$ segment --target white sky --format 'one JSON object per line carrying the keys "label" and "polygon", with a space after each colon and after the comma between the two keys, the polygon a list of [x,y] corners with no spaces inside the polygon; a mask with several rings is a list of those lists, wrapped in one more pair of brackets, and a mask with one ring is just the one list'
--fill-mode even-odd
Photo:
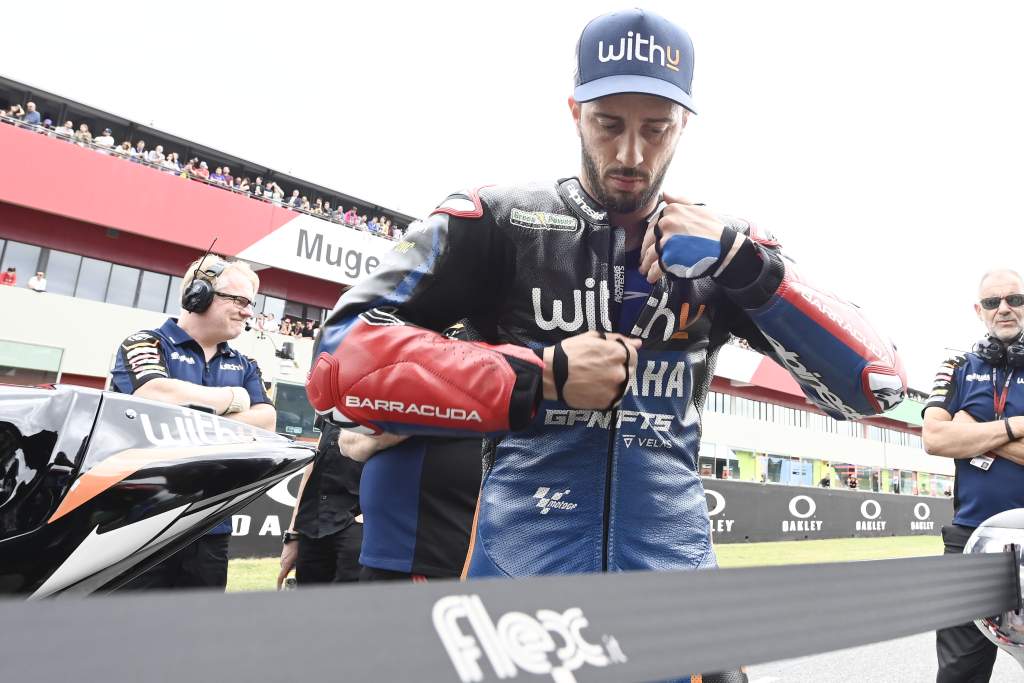
{"label": "white sky", "polygon": [[[966,349],[984,332],[971,307],[980,273],[996,265],[1024,268],[1021,198],[1024,102],[1022,12],[1014,2],[648,2],[644,6],[674,19],[689,30],[696,50],[694,95],[699,113],[685,131],[665,187],[771,229],[811,279],[862,305],[900,347],[913,386],[927,390],[945,346]],[[1,74],[329,187],[421,217],[448,193],[474,185],[549,179],[578,173],[578,146],[565,101],[571,90],[574,45],[582,27],[592,16],[628,5],[607,2],[323,3],[191,2],[168,3],[5,3]]]}

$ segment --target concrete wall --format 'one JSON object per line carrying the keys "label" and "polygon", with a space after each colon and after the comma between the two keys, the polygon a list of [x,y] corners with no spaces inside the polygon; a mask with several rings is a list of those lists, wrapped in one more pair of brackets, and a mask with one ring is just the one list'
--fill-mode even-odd
{"label": "concrete wall", "polygon": [[[0,287],[0,311],[4,312],[0,326],[0,339],[64,348],[62,372],[97,377],[107,377],[112,366],[117,347],[124,338],[136,331],[158,327],[167,319],[165,314],[48,293],[36,293],[23,288]],[[312,349],[312,340],[269,335],[260,340],[253,331],[245,333],[231,343],[235,348],[257,361],[266,381],[278,380],[303,383],[309,368]],[[275,344],[279,349],[284,341],[293,342],[295,362],[278,359],[274,356]]]}

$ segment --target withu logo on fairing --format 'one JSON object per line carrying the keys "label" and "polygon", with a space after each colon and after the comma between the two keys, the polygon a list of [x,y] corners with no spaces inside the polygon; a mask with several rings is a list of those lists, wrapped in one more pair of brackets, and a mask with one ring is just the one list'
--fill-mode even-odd
{"label": "withu logo on fairing", "polygon": [[669,46],[662,47],[658,45],[653,35],[645,38],[628,31],[625,37],[620,38],[618,42],[618,53],[614,49],[614,43],[610,43],[605,50],[605,41],[598,41],[598,58],[600,62],[619,61],[623,59],[630,61],[634,60],[642,62],[657,63],[661,66],[678,72],[681,55],[680,49]]}
{"label": "withu logo on fairing", "polygon": [[[537,610],[534,616],[516,611],[506,612],[496,622],[492,620],[478,595],[448,595],[435,602],[432,611],[433,624],[462,683],[479,683],[485,676],[480,660],[485,656],[497,679],[515,678],[520,670],[532,675],[550,675],[556,683],[575,683],[573,672],[585,665],[602,667],[629,661],[614,636],[602,636],[603,646],[588,642],[581,632],[590,625],[580,608],[572,607],[562,612],[544,609]],[[461,620],[469,627],[468,633],[462,629]]]}
{"label": "withu logo on fairing", "polygon": [[145,438],[152,444],[159,447],[173,447],[203,445],[211,445],[252,440],[243,432],[231,429],[223,421],[192,410],[183,410],[180,416],[174,417],[173,423],[161,422],[153,423],[151,417],[146,413],[139,413],[139,418]]}

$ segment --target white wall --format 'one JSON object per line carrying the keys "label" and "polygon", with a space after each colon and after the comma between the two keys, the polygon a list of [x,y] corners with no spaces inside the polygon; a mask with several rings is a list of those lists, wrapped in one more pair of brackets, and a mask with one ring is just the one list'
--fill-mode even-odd
{"label": "white wall", "polygon": [[[117,347],[125,337],[140,330],[159,327],[168,316],[155,312],[48,293],[36,293],[21,287],[0,287],[0,339],[64,348],[62,372],[98,377],[108,377]],[[267,335],[267,339],[256,339],[256,332],[247,332],[231,343],[233,347],[257,361],[266,381],[279,380],[303,383],[310,365],[313,340],[288,338],[277,335]],[[279,348],[284,341],[292,341],[296,363],[274,357],[274,343]]]}

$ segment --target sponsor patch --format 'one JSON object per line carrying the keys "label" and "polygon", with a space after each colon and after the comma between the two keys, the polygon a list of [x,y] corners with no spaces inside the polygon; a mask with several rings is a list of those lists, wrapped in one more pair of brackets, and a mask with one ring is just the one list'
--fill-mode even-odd
{"label": "sponsor patch", "polygon": [[513,225],[525,228],[547,230],[573,231],[578,228],[578,222],[576,218],[564,215],[538,211],[525,211],[514,207],[511,212],[510,221]]}

